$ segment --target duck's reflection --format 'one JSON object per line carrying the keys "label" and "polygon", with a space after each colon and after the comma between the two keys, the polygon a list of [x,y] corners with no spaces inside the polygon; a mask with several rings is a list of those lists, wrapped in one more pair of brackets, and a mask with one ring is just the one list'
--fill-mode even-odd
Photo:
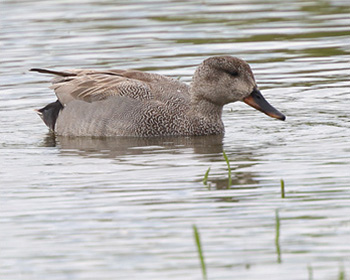
{"label": "duck's reflection", "polygon": [[125,155],[141,154],[146,152],[150,153],[153,151],[165,150],[168,152],[176,152],[180,149],[192,148],[195,154],[214,154],[221,153],[223,149],[223,135],[188,137],[153,137],[149,138],[127,137],[91,138],[93,137],[68,137],[56,136],[52,134],[48,134],[42,145],[49,147],[57,146],[62,153],[74,153],[81,156],[91,157],[112,158],[116,158]]}
{"label": "duck's reflection", "polygon": [[[87,137],[68,137],[56,136],[53,134],[48,134],[41,145],[48,147],[57,147],[62,155],[75,155],[83,157],[104,158],[112,158],[117,159],[127,155],[137,155],[159,153],[170,154],[187,152],[192,149],[193,156],[200,161],[211,162],[225,162],[222,155],[223,149],[223,135],[207,136],[185,137],[158,137],[148,138],[126,137],[97,138]],[[240,149],[228,153],[233,173],[232,180],[232,187],[236,187],[248,185],[254,185],[258,184],[253,173],[249,172],[241,172],[240,169],[255,165],[254,155],[253,151],[247,151],[244,149]],[[219,178],[211,175],[210,182],[214,189],[228,189],[227,173]]]}
{"label": "duck's reflection", "polygon": [[[222,190],[226,189],[235,188],[236,189],[241,187],[242,186],[250,186],[249,188],[257,188],[258,181],[253,177],[255,177],[253,173],[249,172],[239,172],[239,165],[238,167],[233,169],[232,182],[231,180],[232,185],[230,187],[228,184],[228,178],[226,177],[221,178],[217,179],[210,179],[209,182],[210,186],[214,187],[215,189]],[[245,190],[248,187],[244,187]],[[252,186],[256,186],[254,187],[250,187]]]}

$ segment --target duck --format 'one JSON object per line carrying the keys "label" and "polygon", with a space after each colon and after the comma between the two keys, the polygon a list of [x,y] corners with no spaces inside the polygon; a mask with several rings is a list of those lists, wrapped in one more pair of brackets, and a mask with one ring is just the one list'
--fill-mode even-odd
{"label": "duck", "polygon": [[214,56],[204,60],[196,69],[190,85],[163,75],[135,70],[122,70],[118,69],[104,70],[77,69],[58,71],[40,68],[33,68],[29,70],[54,75],[51,88],[55,92],[57,100],[36,111],[48,128],[58,136],[85,136],[100,137],[119,136],[142,137],[169,136],[199,136],[224,134],[225,128],[222,119],[223,108],[225,104],[241,101],[273,118],[280,120],[286,120],[285,116],[265,100],[258,87],[252,71],[248,63],[239,58],[230,56]]}

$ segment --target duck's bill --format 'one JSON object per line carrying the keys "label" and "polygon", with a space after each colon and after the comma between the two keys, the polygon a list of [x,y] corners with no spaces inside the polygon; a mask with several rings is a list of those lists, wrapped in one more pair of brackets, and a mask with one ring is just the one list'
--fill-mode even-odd
{"label": "duck's bill", "polygon": [[244,102],[250,106],[264,113],[269,116],[283,121],[286,119],[285,115],[284,115],[267,102],[259,90],[255,88],[251,94],[247,97],[243,99]]}

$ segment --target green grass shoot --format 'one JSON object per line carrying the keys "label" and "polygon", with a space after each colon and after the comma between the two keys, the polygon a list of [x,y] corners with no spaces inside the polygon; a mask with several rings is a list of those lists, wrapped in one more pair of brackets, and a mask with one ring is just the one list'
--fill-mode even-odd
{"label": "green grass shoot", "polygon": [[282,179],[280,180],[281,188],[281,198],[285,198],[285,187],[284,180]]}
{"label": "green grass shoot", "polygon": [[309,274],[308,280],[313,280],[313,270],[311,265],[309,265],[308,268],[308,276]]}
{"label": "green grass shoot", "polygon": [[225,160],[228,167],[228,188],[230,188],[232,184],[231,169],[229,160],[225,152],[226,151],[223,151],[223,155]]}
{"label": "green grass shoot", "polygon": [[345,275],[345,271],[343,266],[339,268],[338,280],[345,280],[346,279]]}
{"label": "green grass shoot", "polygon": [[196,225],[193,225],[194,236],[197,248],[200,261],[202,270],[202,275],[204,280],[207,280],[207,276],[206,267],[205,263],[202,249],[201,245],[200,236],[197,228]]}
{"label": "green grass shoot", "polygon": [[275,231],[276,233],[275,238],[275,242],[277,257],[277,262],[279,263],[283,262],[281,260],[281,253],[279,241],[280,233],[280,220],[278,212],[278,209],[276,209],[275,216],[275,221],[276,219],[275,226]]}
{"label": "green grass shoot", "polygon": [[210,167],[209,167],[206,172],[203,179],[203,184],[206,185],[208,184],[208,176],[210,171]]}

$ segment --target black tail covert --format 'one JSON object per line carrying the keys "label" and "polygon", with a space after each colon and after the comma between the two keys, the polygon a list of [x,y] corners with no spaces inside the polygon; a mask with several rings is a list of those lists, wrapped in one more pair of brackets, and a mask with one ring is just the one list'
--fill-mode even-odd
{"label": "black tail covert", "polygon": [[38,110],[36,110],[39,115],[47,126],[48,126],[50,130],[54,131],[57,118],[60,111],[61,110],[63,109],[63,105],[57,100],[58,101],[49,104],[42,108]]}

